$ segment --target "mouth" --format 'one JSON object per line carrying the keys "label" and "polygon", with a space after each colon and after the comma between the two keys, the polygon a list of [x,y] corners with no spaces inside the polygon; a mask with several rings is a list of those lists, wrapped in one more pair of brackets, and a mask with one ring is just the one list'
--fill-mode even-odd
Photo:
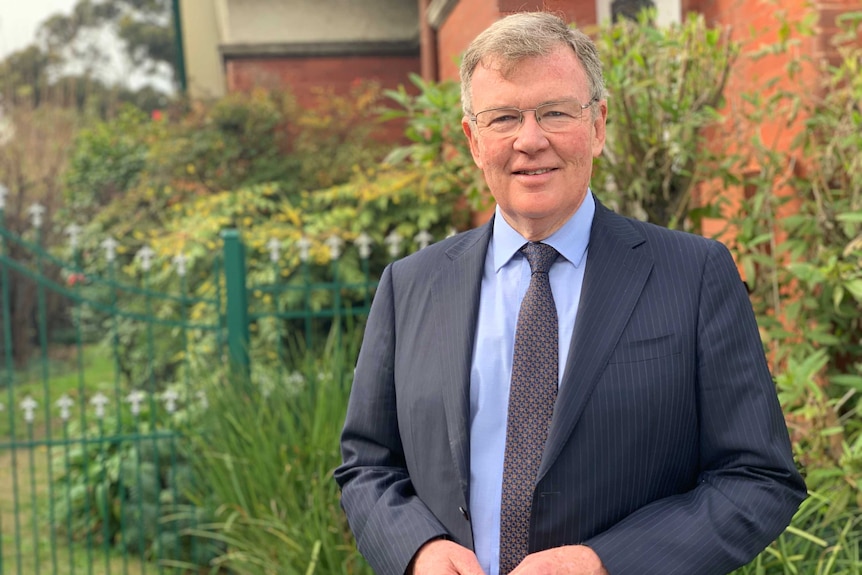
{"label": "mouth", "polygon": [[541,175],[555,170],[555,168],[540,168],[542,169],[526,170],[521,170],[513,172],[516,175],[529,175],[527,176]]}

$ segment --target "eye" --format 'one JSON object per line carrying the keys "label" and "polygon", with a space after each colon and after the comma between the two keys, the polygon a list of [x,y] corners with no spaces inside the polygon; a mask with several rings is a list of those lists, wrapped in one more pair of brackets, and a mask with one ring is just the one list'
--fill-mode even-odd
{"label": "eye", "polygon": [[499,124],[515,123],[519,122],[520,118],[519,114],[514,110],[502,110],[490,115],[489,124]]}
{"label": "eye", "polygon": [[544,109],[540,110],[540,117],[543,119],[569,119],[573,117],[567,110],[560,108],[551,108],[549,109]]}

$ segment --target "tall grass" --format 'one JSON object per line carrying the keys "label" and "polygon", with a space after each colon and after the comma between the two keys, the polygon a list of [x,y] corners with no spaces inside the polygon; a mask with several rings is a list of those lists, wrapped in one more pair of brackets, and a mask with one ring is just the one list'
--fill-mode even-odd
{"label": "tall grass", "polygon": [[199,428],[194,458],[198,476],[195,503],[212,507],[218,520],[195,534],[222,542],[227,551],[212,564],[215,572],[219,567],[250,575],[372,574],[371,570],[357,552],[339,503],[339,493],[331,475],[340,461],[337,445],[346,408],[358,343],[358,335],[342,336],[332,334],[322,354],[292,352],[288,370],[275,369],[252,378],[235,376],[213,383],[207,394],[211,405]]}
{"label": "tall grass", "polygon": [[733,575],[862,575],[862,518],[852,509],[840,504],[827,494],[810,491],[809,497],[801,506],[787,530],[750,564],[733,572]]}

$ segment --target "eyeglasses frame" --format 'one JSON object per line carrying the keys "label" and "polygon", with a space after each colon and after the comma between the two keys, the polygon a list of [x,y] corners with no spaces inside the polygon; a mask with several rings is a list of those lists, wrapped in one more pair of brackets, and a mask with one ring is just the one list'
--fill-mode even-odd
{"label": "eyeglasses frame", "polygon": [[519,122],[518,127],[510,134],[503,135],[511,135],[516,133],[524,123],[524,112],[533,111],[537,124],[543,131],[547,131],[542,124],[537,112],[539,108],[552,105],[573,102],[578,103],[582,112],[601,100],[597,97],[593,97],[588,103],[582,104],[576,99],[568,99],[544,103],[532,109],[520,109],[513,106],[503,106],[482,110],[469,116],[470,121],[474,123],[479,130],[477,119],[478,115],[483,113],[504,110],[513,110],[519,112]]}

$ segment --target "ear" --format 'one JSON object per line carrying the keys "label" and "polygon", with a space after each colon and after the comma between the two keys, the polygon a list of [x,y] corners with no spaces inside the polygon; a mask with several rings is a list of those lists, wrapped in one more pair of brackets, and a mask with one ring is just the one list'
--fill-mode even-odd
{"label": "ear", "polygon": [[462,118],[462,128],[469,144],[471,153],[475,163],[480,170],[483,168],[477,133],[475,125],[471,121],[469,117],[465,115]]}
{"label": "ear", "polygon": [[593,134],[592,145],[592,149],[593,157],[598,157],[601,153],[605,144],[606,136],[607,100],[602,100],[597,103],[599,111],[593,124],[592,129]]}

